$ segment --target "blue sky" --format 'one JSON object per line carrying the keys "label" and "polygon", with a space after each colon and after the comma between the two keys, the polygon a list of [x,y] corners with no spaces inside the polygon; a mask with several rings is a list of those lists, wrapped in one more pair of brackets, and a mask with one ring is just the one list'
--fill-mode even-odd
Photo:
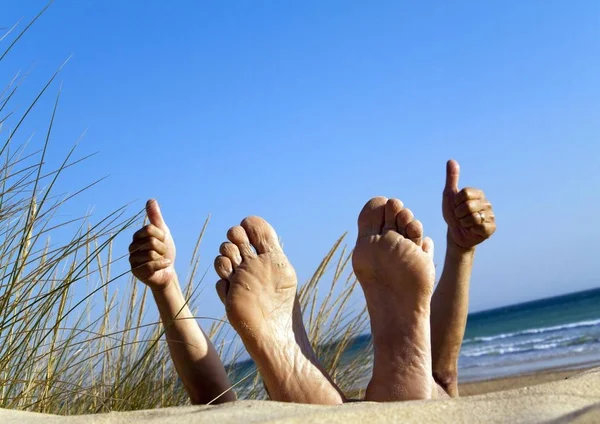
{"label": "blue sky", "polygon": [[[202,248],[203,269],[209,268],[227,229],[251,213],[263,216],[276,227],[302,282],[308,278],[334,241],[347,229],[349,244],[354,242],[356,217],[365,201],[376,195],[401,198],[415,212],[436,244],[436,263],[442,264],[445,247],[445,228],[440,209],[446,159],[456,158],[462,165],[461,184],[483,188],[494,205],[499,231],[478,250],[472,284],[471,311],[599,286],[598,259],[600,179],[600,3],[593,1],[462,2],[346,1],[310,2],[242,1],[233,2],[85,1],[58,0],[17,46],[0,68],[3,83],[19,69],[31,71],[21,94],[25,103],[69,55],[73,55],[60,77],[64,87],[50,157],[58,161],[83,131],[88,129],[79,154],[100,151],[88,164],[71,170],[63,186],[66,190],[109,174],[109,179],[73,203],[65,213],[78,216],[94,205],[98,217],[132,200],[140,210],[148,197],[157,197],[176,240],[182,274],[206,215],[213,214]],[[34,16],[46,2],[34,0],[3,5],[0,28]],[[220,316],[224,311],[211,287],[217,276],[210,268],[200,306],[201,315]],[[44,99],[23,131],[36,131],[40,143],[54,97]],[[121,240],[116,248],[125,251],[128,241]]]}

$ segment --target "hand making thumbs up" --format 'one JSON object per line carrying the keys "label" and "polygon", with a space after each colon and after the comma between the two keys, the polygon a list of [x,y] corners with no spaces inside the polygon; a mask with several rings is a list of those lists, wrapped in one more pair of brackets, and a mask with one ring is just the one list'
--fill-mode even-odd
{"label": "hand making thumbs up", "polygon": [[133,240],[129,247],[131,269],[134,276],[155,291],[164,289],[175,279],[175,273],[174,266],[176,251],[174,242],[168,227],[163,219],[157,200],[149,200],[146,205],[146,212],[150,223],[139,230],[133,236]]}
{"label": "hand making thumbs up", "polygon": [[460,192],[458,187],[460,170],[459,163],[451,159],[447,162],[446,175],[446,184],[444,189],[442,206],[443,216],[449,228],[449,235],[456,244],[464,248],[471,248],[489,238],[496,230],[495,216],[490,203],[486,198],[482,190],[471,188],[463,188]]}

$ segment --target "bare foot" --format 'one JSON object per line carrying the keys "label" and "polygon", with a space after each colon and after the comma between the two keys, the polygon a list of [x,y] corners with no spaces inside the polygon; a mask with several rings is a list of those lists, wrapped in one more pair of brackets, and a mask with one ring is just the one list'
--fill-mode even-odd
{"label": "bare foot", "polygon": [[225,305],[229,321],[240,336],[247,350],[255,362],[267,388],[268,393],[273,400],[301,403],[328,404],[340,404],[344,401],[343,396],[320,365],[310,344],[302,319],[300,307],[296,297],[297,279],[294,269],[283,252],[274,229],[260,217],[248,217],[242,221],[241,226],[232,227],[227,234],[228,242],[221,244],[220,255],[215,260],[215,268],[221,279],[216,286],[220,298]]}
{"label": "bare foot", "polygon": [[374,346],[374,359],[373,376],[367,388],[365,400],[376,401],[393,401],[431,398],[433,387],[430,336],[430,303],[434,284],[435,272],[433,262],[433,244],[430,238],[423,239],[423,228],[421,223],[414,219],[412,212],[404,207],[400,200],[377,197],[372,199],[365,205],[358,218],[358,239],[353,255],[354,271],[364,291],[371,322],[371,328]]}

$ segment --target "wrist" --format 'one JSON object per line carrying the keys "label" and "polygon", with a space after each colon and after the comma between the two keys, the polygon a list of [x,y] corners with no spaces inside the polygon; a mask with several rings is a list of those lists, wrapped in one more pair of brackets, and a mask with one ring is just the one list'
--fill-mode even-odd
{"label": "wrist", "polygon": [[452,236],[449,228],[448,227],[447,236],[447,247],[446,256],[460,260],[471,259],[474,257],[476,246],[468,247],[464,247],[457,244],[454,240]]}
{"label": "wrist", "polygon": [[158,287],[151,287],[152,294],[156,297],[157,296],[162,296],[160,297],[168,296],[178,291],[179,285],[178,280],[175,274],[174,277],[169,279],[166,283]]}

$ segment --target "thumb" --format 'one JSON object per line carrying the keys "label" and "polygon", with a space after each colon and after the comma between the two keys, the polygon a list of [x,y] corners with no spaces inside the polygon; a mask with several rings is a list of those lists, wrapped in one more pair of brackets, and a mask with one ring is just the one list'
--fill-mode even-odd
{"label": "thumb", "polygon": [[168,228],[162,216],[158,202],[154,199],[149,199],[146,204],[146,212],[150,223],[155,226],[164,230]]}
{"label": "thumb", "polygon": [[459,192],[458,187],[460,171],[460,167],[457,161],[453,160],[448,160],[446,167],[446,178],[445,191],[449,191],[455,193]]}

